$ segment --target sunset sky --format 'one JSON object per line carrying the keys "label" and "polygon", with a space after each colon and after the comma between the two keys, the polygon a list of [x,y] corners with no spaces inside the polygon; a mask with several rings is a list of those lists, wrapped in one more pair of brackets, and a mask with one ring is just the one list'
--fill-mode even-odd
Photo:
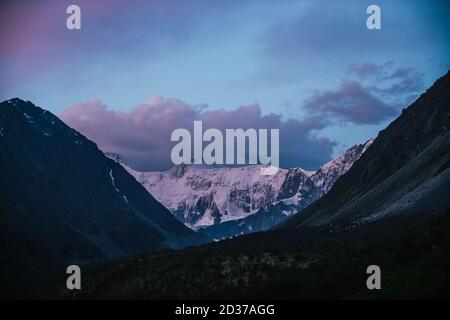
{"label": "sunset sky", "polygon": [[[203,120],[207,127],[225,128],[229,127],[280,128],[280,157],[282,166],[313,169],[353,144],[362,143],[378,133],[421,93],[450,68],[450,6],[447,1],[293,1],[246,0],[242,1],[118,1],[2,1],[0,7],[0,101],[16,97],[28,100],[57,114],[68,124],[84,133],[106,151],[118,152],[136,168],[144,170],[160,170],[169,168],[169,131],[181,126],[191,128],[193,120]],[[382,30],[367,30],[366,25],[366,7],[371,4],[379,4],[382,14]],[[81,7],[82,30],[66,29],[66,7],[75,3]]]}

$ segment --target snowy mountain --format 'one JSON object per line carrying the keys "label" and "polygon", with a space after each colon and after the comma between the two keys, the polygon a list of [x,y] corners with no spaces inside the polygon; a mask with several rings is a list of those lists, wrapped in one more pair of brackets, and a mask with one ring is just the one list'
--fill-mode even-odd
{"label": "snowy mountain", "polygon": [[311,177],[311,181],[320,194],[317,198],[328,192],[332,187],[338,178],[346,173],[351,167],[355,161],[359,159],[362,154],[366,151],[369,146],[373,143],[373,139],[369,139],[366,143],[358,145],[353,146],[340,155],[335,159],[328,162],[321,166],[317,172]]}
{"label": "snowy mountain", "polygon": [[[128,167],[124,166],[148,191],[180,220],[190,227],[195,228],[217,224],[226,221],[234,220],[248,216],[256,212],[261,208],[275,202],[289,170],[279,170],[274,176],[265,176],[260,174],[261,166],[257,165],[253,166],[233,168],[201,168],[191,165],[180,164],[164,172],[138,172]],[[305,176],[312,173],[304,172]]]}
{"label": "snowy mountain", "polygon": [[[288,169],[280,169],[274,176],[265,176],[260,174],[261,166],[208,168],[182,164],[175,166],[166,172],[138,172],[124,164],[117,155],[109,154],[107,155],[119,162],[159,201],[181,221],[190,227],[217,239],[250,232],[265,230],[292,214],[303,208],[329,191],[335,181],[348,170],[351,166],[368,147],[372,143],[372,139],[364,144],[354,146],[335,159],[325,164],[316,172],[304,170],[300,168]],[[263,223],[259,222],[262,218]]]}
{"label": "snowy mountain", "polygon": [[198,231],[214,239],[220,239],[227,238],[232,236],[267,230],[283,221],[288,217],[296,213],[324,195],[330,190],[336,181],[350,169],[353,164],[367,149],[372,144],[373,140],[370,140],[363,144],[353,146],[335,159],[328,162],[321,166],[318,171],[305,175],[303,170],[298,168],[290,169],[286,172],[286,177],[278,193],[277,200],[269,205],[262,207],[255,213],[237,220],[229,221],[201,228]]}

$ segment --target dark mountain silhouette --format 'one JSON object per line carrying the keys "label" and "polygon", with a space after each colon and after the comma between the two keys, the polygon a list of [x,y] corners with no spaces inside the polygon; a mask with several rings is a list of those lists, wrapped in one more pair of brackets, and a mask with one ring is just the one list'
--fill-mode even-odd
{"label": "dark mountain silhouette", "polygon": [[450,207],[450,76],[448,74],[440,79],[408,108],[403,110],[402,114],[385,129],[381,131],[370,147],[353,166],[350,171],[337,181],[329,193],[300,213],[282,224],[282,228],[329,224],[347,226],[352,226],[380,219],[386,216],[405,214],[422,214],[431,215]]}
{"label": "dark mountain silhouette", "polygon": [[187,228],[175,218],[158,202],[129,174],[118,164],[105,156],[94,143],[66,125],[51,113],[19,98],[0,103],[0,192],[1,196],[0,235],[1,239],[0,274],[3,291],[28,287],[46,276],[58,274],[64,275],[66,266],[71,263],[83,264],[94,259],[104,259],[137,254],[147,251],[179,248],[204,242],[206,238]]}
{"label": "dark mountain silhouette", "polygon": [[[328,194],[272,230],[247,235],[195,248],[174,252],[152,254],[91,266],[86,273],[84,290],[74,297],[89,298],[133,297],[142,298],[279,298],[283,299],[318,298],[438,298],[449,297],[450,243],[450,73],[447,73],[385,129],[378,136],[373,143],[345,175],[338,179]],[[382,290],[368,290],[366,286],[366,267],[375,264],[380,266],[382,274]],[[57,285],[41,294],[69,297],[64,287]]]}

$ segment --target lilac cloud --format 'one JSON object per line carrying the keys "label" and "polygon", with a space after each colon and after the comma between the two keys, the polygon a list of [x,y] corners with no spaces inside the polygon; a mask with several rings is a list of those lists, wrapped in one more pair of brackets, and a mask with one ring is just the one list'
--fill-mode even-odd
{"label": "lilac cloud", "polygon": [[386,73],[391,69],[394,64],[391,60],[383,64],[367,63],[353,63],[348,66],[347,71],[347,75],[353,75],[360,79],[375,79],[380,80],[387,77]]}
{"label": "lilac cloud", "polygon": [[344,122],[354,123],[358,125],[367,124],[376,124],[396,115],[396,111],[394,107],[380,100],[360,84],[359,82],[350,80],[344,80],[339,88],[335,90],[322,91],[318,91],[309,98],[305,100],[303,107],[310,112],[326,117]]}
{"label": "lilac cloud", "polygon": [[417,71],[413,68],[396,68],[393,72],[386,80],[392,80],[396,81],[388,87],[379,89],[380,93],[393,95],[398,94],[403,94],[416,93],[422,91],[424,85],[423,74]]}
{"label": "lilac cloud", "polygon": [[330,159],[335,143],[326,138],[318,137],[316,132],[328,125],[323,117],[308,117],[302,120],[292,119],[282,120],[281,115],[272,113],[267,115],[262,114],[259,105],[242,106],[232,110],[217,109],[209,110],[207,105],[192,106],[173,98],[164,98],[156,96],[127,112],[122,112],[110,110],[98,100],[93,100],[83,103],[72,105],[59,115],[63,121],[97,143],[102,150],[119,154],[133,167],[139,170],[163,170],[171,167],[170,153],[174,143],[170,141],[170,135],[175,128],[185,128],[192,131],[194,120],[202,120],[204,128],[217,128],[221,130],[228,128],[258,129],[263,128],[269,129],[278,128],[280,132],[280,163],[282,167],[301,167],[307,169],[314,169]]}
{"label": "lilac cloud", "polygon": [[424,82],[422,73],[411,67],[395,67],[393,62],[390,61],[383,64],[364,63],[360,64],[350,64],[347,70],[347,75],[353,75],[362,80],[371,81],[372,83],[369,87],[373,92],[388,95],[411,93],[423,90],[423,84]]}

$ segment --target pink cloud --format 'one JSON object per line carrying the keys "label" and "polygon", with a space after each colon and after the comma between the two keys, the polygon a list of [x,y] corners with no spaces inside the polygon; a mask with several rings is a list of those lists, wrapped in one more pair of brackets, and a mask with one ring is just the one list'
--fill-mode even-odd
{"label": "pink cloud", "polygon": [[209,111],[207,105],[192,106],[173,98],[164,98],[156,96],[127,112],[123,112],[110,110],[98,100],[91,100],[87,102],[73,105],[62,112],[60,116],[68,125],[76,129],[98,144],[103,151],[118,153],[133,167],[139,170],[161,170],[171,168],[170,153],[174,143],[170,141],[170,136],[173,130],[179,128],[185,128],[192,131],[194,120],[202,120],[204,129],[213,127],[222,130],[229,128],[265,128],[269,129],[276,128],[280,129],[280,154],[281,166],[286,167],[300,166],[309,169],[315,168],[324,162],[330,159],[334,142],[314,135],[314,131],[323,128],[326,124],[321,117],[311,117],[303,120],[291,119],[285,121],[277,114],[262,115],[259,105],[242,106],[232,110],[217,109]]}

